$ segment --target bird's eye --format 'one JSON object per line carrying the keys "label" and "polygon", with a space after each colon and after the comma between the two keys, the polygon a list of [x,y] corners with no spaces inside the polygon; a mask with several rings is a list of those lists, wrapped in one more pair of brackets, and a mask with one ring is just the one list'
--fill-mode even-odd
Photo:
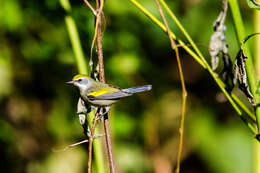
{"label": "bird's eye", "polygon": [[81,82],[82,80],[83,79],[78,79],[78,82]]}

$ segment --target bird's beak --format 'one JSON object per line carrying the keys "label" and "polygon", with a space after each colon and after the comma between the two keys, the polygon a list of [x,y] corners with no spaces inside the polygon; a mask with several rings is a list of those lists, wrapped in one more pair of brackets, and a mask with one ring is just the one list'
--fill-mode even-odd
{"label": "bird's beak", "polygon": [[74,81],[73,80],[71,81],[65,82],[68,84],[74,84]]}

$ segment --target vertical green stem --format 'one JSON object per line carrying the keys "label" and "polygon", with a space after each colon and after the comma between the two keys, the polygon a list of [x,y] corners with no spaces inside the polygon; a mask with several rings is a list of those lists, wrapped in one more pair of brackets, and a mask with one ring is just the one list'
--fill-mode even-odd
{"label": "vertical green stem", "polygon": [[255,140],[253,142],[253,173],[259,173],[260,171],[260,163],[259,165],[260,161],[260,145],[259,141]]}
{"label": "vertical green stem", "polygon": [[[231,9],[234,22],[239,43],[241,43],[246,37],[245,29],[244,26],[240,11],[237,0],[229,0],[230,7]],[[254,68],[253,63],[253,59],[249,50],[249,48],[247,44],[245,44],[244,47],[245,54],[246,54],[248,58],[246,62],[246,68],[248,76],[248,79],[251,91],[255,91],[256,87],[256,77]],[[254,95],[254,92],[251,93]]]}
{"label": "vertical green stem", "polygon": [[68,32],[72,46],[75,55],[76,63],[80,74],[87,74],[87,65],[82,49],[78,33],[76,25],[74,20],[70,14],[69,16],[69,14],[71,11],[71,7],[69,1],[70,0],[60,0],[60,3],[61,5],[67,13],[68,13],[65,17],[65,21]]}
{"label": "vertical green stem", "polygon": [[[260,171],[260,142],[255,140],[253,146],[253,173],[259,173]],[[255,67],[256,71],[257,81],[259,81],[260,77],[260,52],[259,48],[260,44],[260,36],[256,36],[254,41],[255,41],[254,47],[255,63]],[[256,10],[254,10],[254,32],[260,32],[260,22],[259,24],[260,18],[260,11]],[[258,113],[259,116],[259,111]],[[259,108],[257,109],[259,110]]]}
{"label": "vertical green stem", "polygon": [[[255,37],[254,52],[255,50],[255,66],[257,78],[258,82],[260,79],[260,48],[259,50],[260,42],[260,37],[259,35]],[[260,11],[256,10],[254,10],[254,31],[256,32],[260,32]]]}
{"label": "vertical green stem", "polygon": [[[240,43],[244,40],[246,36],[244,27],[242,19],[240,12],[239,6],[237,0],[229,0],[229,2],[232,13],[233,18],[235,25],[237,36]],[[246,62],[246,69],[248,76],[248,80],[250,89],[255,99],[256,97],[256,82],[257,80],[255,70],[253,63],[253,59],[250,53],[248,44],[245,44],[243,48],[244,48],[245,54],[246,54],[248,58]],[[258,129],[258,133],[259,133],[260,121],[260,108],[258,105],[258,108],[256,110],[256,121]],[[259,100],[255,100],[257,105],[258,103],[259,105]]]}
{"label": "vertical green stem", "polygon": [[[71,7],[69,1],[70,0],[60,0],[61,5],[67,13],[65,17],[65,21],[68,32],[73,49],[77,66],[79,73],[84,74],[88,74],[87,63],[83,53],[82,48],[80,41],[78,32],[74,19],[69,14],[71,11]],[[97,172],[98,173],[104,173],[105,171],[104,161],[103,156],[101,140],[94,140],[93,144],[94,156]],[[88,118],[89,126],[92,127],[93,120],[94,116],[95,116],[93,111],[86,117]],[[96,128],[96,133],[98,133],[98,128]]]}
{"label": "vertical green stem", "polygon": [[76,62],[79,72],[79,73],[83,74],[87,74],[87,66],[83,53],[79,38],[76,26],[74,21],[72,17],[67,15],[65,18],[65,22],[68,29],[69,35],[72,45],[75,56]]}
{"label": "vertical green stem", "polygon": [[[94,156],[96,167],[96,172],[99,173],[104,173],[108,171],[105,171],[105,168],[103,154],[101,139],[97,139],[95,140],[94,138],[93,142],[93,146]],[[93,121],[95,117],[95,112],[93,111],[90,113],[89,113],[87,117],[90,128],[91,130],[93,127],[93,125],[94,121]],[[99,129],[96,125],[95,129],[95,133],[98,134],[99,134]]]}

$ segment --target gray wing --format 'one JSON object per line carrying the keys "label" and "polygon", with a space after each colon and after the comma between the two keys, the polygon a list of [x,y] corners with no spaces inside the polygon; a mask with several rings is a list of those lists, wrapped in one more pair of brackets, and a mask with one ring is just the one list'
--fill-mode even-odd
{"label": "gray wing", "polygon": [[130,93],[125,92],[121,91],[120,91],[118,92],[117,92],[105,94],[98,96],[88,95],[87,97],[91,100],[115,100],[125,97],[133,95]]}

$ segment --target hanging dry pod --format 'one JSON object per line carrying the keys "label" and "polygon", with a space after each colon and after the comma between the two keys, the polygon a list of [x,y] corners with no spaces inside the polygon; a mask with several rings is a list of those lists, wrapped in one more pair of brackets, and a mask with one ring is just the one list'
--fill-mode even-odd
{"label": "hanging dry pod", "polygon": [[219,56],[223,55],[222,56],[224,67],[221,73],[224,81],[226,85],[227,92],[231,92],[234,86],[234,85],[233,64],[228,53],[228,44],[226,43],[226,39],[224,31],[226,30],[226,28],[224,24],[227,12],[228,6],[228,2],[229,1],[225,0],[223,2],[223,11],[221,11],[217,19],[214,23],[213,28],[214,28],[214,32],[211,37],[209,47],[209,52],[211,56],[211,60],[212,70],[216,70],[219,64]]}
{"label": "hanging dry pod", "polygon": [[255,106],[254,98],[249,88],[247,80],[248,80],[247,74],[245,66],[246,61],[247,57],[245,55],[243,51],[242,46],[238,53],[236,57],[235,64],[235,80],[239,81],[238,82],[239,87],[242,92],[246,95],[248,99],[251,104],[251,105]]}

